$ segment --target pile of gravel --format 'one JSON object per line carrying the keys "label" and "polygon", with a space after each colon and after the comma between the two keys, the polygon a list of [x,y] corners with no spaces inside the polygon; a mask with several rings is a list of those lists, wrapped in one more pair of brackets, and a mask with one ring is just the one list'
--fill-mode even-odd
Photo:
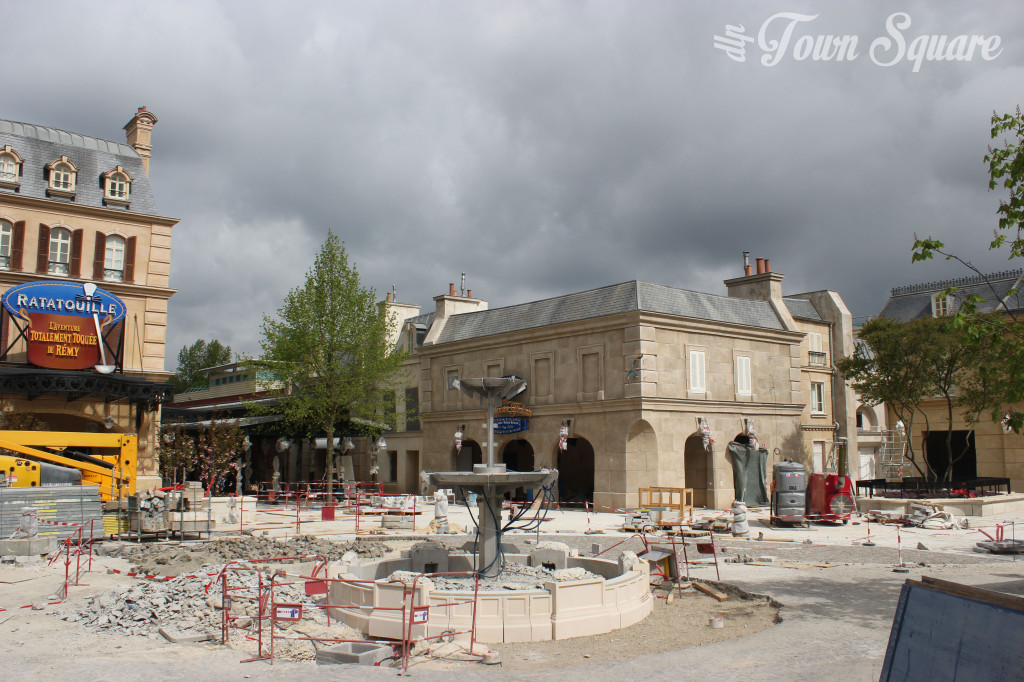
{"label": "pile of gravel", "polygon": [[174,575],[193,572],[205,565],[220,564],[233,560],[246,560],[322,554],[330,561],[341,559],[348,552],[354,552],[365,558],[375,558],[384,556],[392,550],[385,543],[358,540],[346,543],[338,543],[313,536],[302,536],[281,540],[266,537],[236,536],[201,542],[164,543],[157,544],[107,543],[97,546],[97,553],[126,559],[132,563],[134,571],[159,575]]}
{"label": "pile of gravel", "polygon": [[[553,570],[509,562],[499,576],[492,578],[480,578],[479,589],[491,591],[498,590],[530,590],[543,589],[545,582],[561,582],[597,578],[598,576],[582,568],[570,568]],[[439,576],[428,578],[435,591],[473,591],[475,579],[470,577]],[[389,580],[403,581],[411,584],[412,577],[420,574],[403,571],[398,571],[389,576]],[[426,580],[421,577],[417,584],[421,584]]]}

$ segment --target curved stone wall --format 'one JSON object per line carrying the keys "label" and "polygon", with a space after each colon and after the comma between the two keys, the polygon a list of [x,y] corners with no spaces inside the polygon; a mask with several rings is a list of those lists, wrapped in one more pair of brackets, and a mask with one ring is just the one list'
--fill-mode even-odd
{"label": "curved stone wall", "polygon": [[[638,561],[632,569],[620,575],[615,562],[589,558],[569,558],[570,567],[581,567],[604,577],[562,582],[547,581],[542,589],[485,591],[478,592],[476,618],[477,640],[486,643],[540,641],[595,635],[626,627],[642,620],[651,612],[653,602],[649,587],[650,572],[647,562]],[[403,584],[386,582],[386,576],[397,570],[410,570],[410,559],[391,559],[351,565],[335,564],[329,570],[329,577],[345,581],[329,583],[329,603],[339,605],[331,609],[331,615],[372,637],[398,639],[403,638]],[[427,622],[412,624],[411,637],[434,636],[445,632],[470,630],[473,617],[472,592],[431,592],[428,583],[416,586],[413,607],[427,606]],[[526,559],[512,554],[510,561]]]}

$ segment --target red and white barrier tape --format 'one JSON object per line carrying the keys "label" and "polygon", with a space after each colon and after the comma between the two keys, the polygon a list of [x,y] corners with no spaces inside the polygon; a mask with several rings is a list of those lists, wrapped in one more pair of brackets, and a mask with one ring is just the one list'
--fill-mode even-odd
{"label": "red and white barrier tape", "polygon": [[[32,607],[38,606],[34,604],[24,605],[25,606],[6,608],[0,608],[0,612],[34,608]],[[61,604],[63,601],[52,601],[41,604],[43,607],[47,606]]]}

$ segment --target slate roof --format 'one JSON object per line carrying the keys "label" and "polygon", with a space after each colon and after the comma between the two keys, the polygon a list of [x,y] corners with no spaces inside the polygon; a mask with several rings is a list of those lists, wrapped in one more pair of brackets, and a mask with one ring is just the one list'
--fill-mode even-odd
{"label": "slate roof", "polygon": [[512,306],[455,315],[448,320],[437,342],[441,344],[636,311],[643,311],[778,330],[784,329],[769,303],[691,291],[634,280],[600,288]]}
{"label": "slate roof", "polygon": [[[932,296],[952,286],[957,287],[960,296],[977,295],[985,299],[984,303],[979,306],[979,312],[992,312],[996,310],[1000,302],[1005,300],[1005,304],[1010,311],[1024,309],[1024,292],[1020,291],[1020,282],[1023,270],[1017,269],[983,276],[967,277],[892,288],[890,297],[878,316],[905,321],[932,316]],[[1009,295],[1010,289],[1018,289],[1016,293]]]}
{"label": "slate roof", "polygon": [[[103,188],[101,175],[120,165],[132,176],[129,212],[158,216],[156,205],[141,158],[133,148],[128,145],[52,128],[0,119],[0,147],[8,145],[23,158],[19,190],[14,190],[0,187],[0,194],[5,193],[67,202],[77,205],[103,207]],[[64,155],[77,166],[76,193],[74,201],[47,196],[46,190],[45,165],[56,160]],[[121,207],[107,206],[113,210]]]}
{"label": "slate roof", "polygon": [[791,315],[795,318],[819,322],[823,321],[811,302],[805,299],[785,298],[783,300]]}

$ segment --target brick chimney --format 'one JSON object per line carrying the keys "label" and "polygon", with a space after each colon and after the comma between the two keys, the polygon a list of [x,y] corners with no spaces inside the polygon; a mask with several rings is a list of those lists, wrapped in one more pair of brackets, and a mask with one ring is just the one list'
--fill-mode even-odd
{"label": "brick chimney", "polygon": [[149,162],[152,148],[151,141],[151,134],[153,127],[157,122],[156,116],[147,111],[146,107],[142,106],[128,123],[124,127],[126,134],[127,143],[137,151],[141,158],[147,177],[149,173]]}

